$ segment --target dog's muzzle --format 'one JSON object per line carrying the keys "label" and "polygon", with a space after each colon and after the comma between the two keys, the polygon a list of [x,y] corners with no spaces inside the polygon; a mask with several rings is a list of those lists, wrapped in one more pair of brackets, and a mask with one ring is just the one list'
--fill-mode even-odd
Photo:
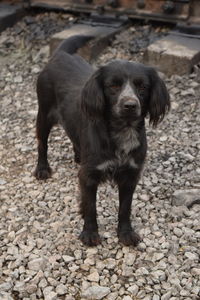
{"label": "dog's muzzle", "polygon": [[121,99],[121,108],[123,115],[129,117],[127,116],[139,117],[141,113],[140,103],[139,103],[138,99],[132,98],[123,98],[125,99]]}

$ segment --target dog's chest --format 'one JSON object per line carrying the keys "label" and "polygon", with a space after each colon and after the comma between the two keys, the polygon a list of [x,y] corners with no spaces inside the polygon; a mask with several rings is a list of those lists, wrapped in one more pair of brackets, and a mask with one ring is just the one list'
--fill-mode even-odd
{"label": "dog's chest", "polygon": [[133,150],[137,148],[140,144],[138,138],[138,134],[136,130],[134,128],[128,127],[129,128],[125,128],[117,132],[111,132],[111,135],[114,142],[116,146],[116,152],[122,153],[123,155],[127,155]]}
{"label": "dog's chest", "polygon": [[135,129],[133,128],[124,128],[126,129],[116,132],[111,132],[111,136],[112,140],[115,145],[115,150],[112,159],[106,160],[98,165],[97,169],[105,172],[109,171],[110,172],[116,171],[117,169],[122,167],[125,166],[133,168],[138,168],[138,166],[132,154],[131,153],[134,149],[138,148],[140,144],[138,139],[138,135]]}

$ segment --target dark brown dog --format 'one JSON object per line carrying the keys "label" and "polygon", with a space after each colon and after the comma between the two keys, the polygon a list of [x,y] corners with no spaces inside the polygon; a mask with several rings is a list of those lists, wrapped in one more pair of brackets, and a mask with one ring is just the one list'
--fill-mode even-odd
{"label": "dark brown dog", "polygon": [[75,159],[80,165],[79,177],[81,192],[81,212],[84,219],[84,227],[80,237],[83,243],[90,246],[97,245],[100,241],[98,231],[96,211],[96,194],[99,183],[107,179],[112,179],[118,185],[119,193],[119,212],[118,235],[120,242],[126,245],[137,245],[140,239],[132,228],[130,218],[132,198],[145,158],[147,149],[144,117],[149,116],[150,122],[154,127],[161,121],[170,107],[169,96],[165,85],[154,69],[135,62],[131,62],[124,60],[117,60],[95,70],[83,59],[74,52],[90,38],[77,36],[65,41],[58,49],[50,61],[38,77],[37,90],[39,106],[37,121],[38,153],[38,162],[35,175],[38,179],[46,179],[52,174],[47,159],[47,144],[48,136],[53,125],[57,123],[61,123],[74,146]]}

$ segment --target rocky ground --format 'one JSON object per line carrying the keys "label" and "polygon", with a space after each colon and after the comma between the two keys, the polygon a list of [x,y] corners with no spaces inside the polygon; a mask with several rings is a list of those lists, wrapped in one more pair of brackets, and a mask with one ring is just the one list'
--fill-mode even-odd
{"label": "rocky ground", "polygon": [[[40,70],[47,60],[49,38],[53,33],[61,30],[75,19],[69,15],[59,15],[46,13],[38,16],[28,16],[12,28],[3,32],[0,37],[0,61],[1,65],[0,88],[1,97],[0,102],[0,152],[1,156],[0,167],[0,190],[1,194],[0,219],[0,299],[9,300],[15,299],[32,300],[38,299],[53,300],[57,299],[74,300],[82,299],[135,300],[200,300],[200,273],[199,256],[200,234],[200,206],[193,203],[199,197],[200,185],[200,106],[199,102],[200,92],[198,71],[188,76],[174,76],[165,80],[171,94],[172,106],[171,112],[157,129],[148,128],[148,140],[149,146],[147,163],[141,180],[134,195],[132,219],[143,240],[136,249],[119,245],[116,234],[118,201],[116,188],[108,184],[100,186],[98,196],[98,218],[100,233],[102,237],[102,244],[95,248],[85,248],[78,239],[82,226],[82,221],[78,212],[78,183],[77,176],[78,166],[74,163],[71,144],[61,128],[54,128],[50,137],[49,160],[54,172],[52,178],[45,182],[39,182],[32,176],[36,161],[35,123],[37,111],[37,102],[35,90],[35,81]],[[144,48],[148,43],[167,30],[136,24],[117,37],[99,58],[97,64],[101,64],[111,59],[118,57],[141,61]]]}

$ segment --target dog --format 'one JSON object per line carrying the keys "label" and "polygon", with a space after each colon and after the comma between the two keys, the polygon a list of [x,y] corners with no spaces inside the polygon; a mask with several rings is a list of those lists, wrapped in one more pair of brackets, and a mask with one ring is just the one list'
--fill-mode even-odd
{"label": "dog", "polygon": [[170,108],[170,101],[168,92],[165,84],[154,68],[135,62],[124,60],[115,60],[95,70],[92,66],[76,53],[79,47],[85,44],[91,38],[86,36],[76,36],[67,39],[62,43],[38,77],[37,84],[37,91],[39,108],[37,117],[38,161],[35,173],[36,179],[46,179],[51,176],[51,170],[47,157],[47,142],[51,128],[58,123],[62,125],[73,145],[75,156],[75,162],[80,163],[79,177],[81,200],[80,208],[84,223],[83,229],[80,238],[85,245],[94,246],[100,244],[100,237],[98,233],[96,202],[96,196],[98,185],[108,179],[113,181],[117,184],[119,193],[119,206],[117,234],[120,242],[128,246],[136,246],[141,239],[132,227],[130,217],[133,194],[141,174],[146,156],[147,146],[145,127],[145,118],[149,115],[149,121],[154,127],[161,122]]}

